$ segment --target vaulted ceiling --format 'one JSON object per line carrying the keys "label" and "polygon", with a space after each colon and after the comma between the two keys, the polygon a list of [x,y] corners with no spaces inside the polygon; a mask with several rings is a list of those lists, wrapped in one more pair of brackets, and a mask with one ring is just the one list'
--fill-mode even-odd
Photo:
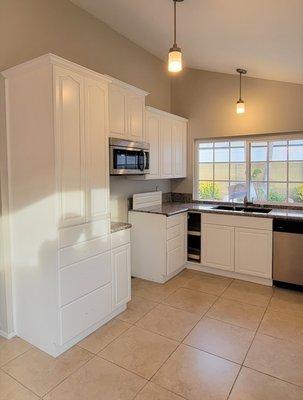
{"label": "vaulted ceiling", "polygon": [[[186,66],[199,69],[229,73],[235,73],[235,68],[240,67],[248,69],[248,75],[261,78],[292,82],[303,83],[303,0],[185,0],[177,5],[177,16],[178,30],[177,41],[183,52]],[[161,59],[166,60],[168,49],[172,45],[173,23],[173,0],[71,0],[77,5],[89,12],[129,39]]]}

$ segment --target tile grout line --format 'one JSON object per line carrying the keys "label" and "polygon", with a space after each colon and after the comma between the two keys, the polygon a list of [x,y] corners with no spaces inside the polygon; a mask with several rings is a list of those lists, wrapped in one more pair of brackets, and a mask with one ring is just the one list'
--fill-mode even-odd
{"label": "tile grout line", "polygon": [[243,367],[247,367],[244,364],[246,360],[248,354],[252,346],[255,339],[260,326],[263,320],[270,303],[271,300],[273,296],[273,291],[272,293],[265,309],[260,320],[249,347],[248,348],[245,355],[240,367],[239,371],[235,380],[234,381],[232,386],[227,397],[227,400],[230,398],[232,392],[235,385],[237,381],[241,371],[242,371]]}
{"label": "tile grout line", "polygon": [[31,389],[26,386],[21,382],[19,381],[14,377],[0,367],[0,369],[3,373],[7,375],[21,386],[27,390],[29,391],[40,399],[42,399],[42,397],[36,393]]}

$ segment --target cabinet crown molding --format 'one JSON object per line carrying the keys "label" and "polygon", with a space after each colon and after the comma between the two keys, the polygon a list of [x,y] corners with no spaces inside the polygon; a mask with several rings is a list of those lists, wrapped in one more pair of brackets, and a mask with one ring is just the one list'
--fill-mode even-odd
{"label": "cabinet crown molding", "polygon": [[145,91],[132,85],[122,81],[118,79],[105,74],[104,76],[110,80],[112,84],[133,92],[137,94],[139,94],[143,96],[146,96],[150,94],[150,92]]}
{"label": "cabinet crown molding", "polygon": [[188,122],[188,119],[171,113],[161,110],[158,109],[151,106],[146,106],[146,111],[148,111],[159,114],[160,115],[176,119],[177,120],[185,122]]}
{"label": "cabinet crown molding", "polygon": [[78,64],[58,56],[51,53],[49,53],[33,59],[18,65],[2,71],[2,75],[6,78],[10,78],[15,76],[21,73],[25,73],[44,66],[49,65],[53,65],[63,67],[79,73],[85,76],[96,79],[101,80],[105,83],[111,83],[111,78],[105,75],[89,69]]}

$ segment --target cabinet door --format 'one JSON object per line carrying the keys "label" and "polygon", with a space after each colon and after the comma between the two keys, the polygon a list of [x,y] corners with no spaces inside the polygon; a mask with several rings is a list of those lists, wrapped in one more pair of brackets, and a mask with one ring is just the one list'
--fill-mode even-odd
{"label": "cabinet door", "polygon": [[142,141],[144,132],[144,98],[138,95],[128,94],[127,99],[127,114],[128,124],[127,129],[128,127],[127,138],[136,141]]}
{"label": "cabinet door", "polygon": [[202,265],[233,271],[234,269],[234,227],[220,225],[206,224],[202,224]]}
{"label": "cabinet door", "polygon": [[241,273],[266,278],[272,278],[272,231],[244,228],[235,228],[235,271]]}
{"label": "cabinet door", "polygon": [[152,179],[160,179],[160,116],[147,112],[146,115],[146,140],[150,145],[150,172],[147,176],[147,178]]}
{"label": "cabinet door", "polygon": [[131,297],[131,267],[130,248],[130,244],[126,244],[128,245],[121,246],[112,250],[112,260],[113,282],[113,307],[116,308],[130,301]]}
{"label": "cabinet door", "polygon": [[109,179],[108,150],[108,86],[102,82],[91,79],[86,79],[85,84],[85,128],[86,150],[86,187],[87,221],[90,221],[107,217],[109,212]]}
{"label": "cabinet door", "polygon": [[172,126],[172,149],[173,153],[172,157],[173,169],[173,177],[185,177],[186,175],[186,124],[182,121],[173,121]]}
{"label": "cabinet door", "polygon": [[160,161],[161,169],[161,178],[173,178],[172,163],[172,124],[170,119],[162,116],[160,125],[161,145],[161,157]]}
{"label": "cabinet door", "polygon": [[114,85],[110,85],[109,94],[109,124],[110,136],[119,137],[125,137],[127,133],[126,124],[127,124],[126,109],[126,91],[119,87]]}
{"label": "cabinet door", "polygon": [[60,226],[74,225],[85,222],[85,169],[84,138],[84,81],[81,76],[69,70],[60,67],[54,67],[54,76],[56,92],[55,97],[55,118],[56,140],[58,177],[60,204]]}
{"label": "cabinet door", "polygon": [[181,239],[181,245],[172,250],[167,253],[167,275],[168,275],[176,271],[184,265],[183,248],[183,244]]}

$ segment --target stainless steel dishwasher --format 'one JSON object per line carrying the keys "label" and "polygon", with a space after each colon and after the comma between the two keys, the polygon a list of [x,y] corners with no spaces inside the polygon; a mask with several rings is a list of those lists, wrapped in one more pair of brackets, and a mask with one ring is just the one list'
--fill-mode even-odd
{"label": "stainless steel dishwasher", "polygon": [[274,285],[279,286],[293,288],[303,290],[303,221],[276,219],[273,222],[273,275]]}

